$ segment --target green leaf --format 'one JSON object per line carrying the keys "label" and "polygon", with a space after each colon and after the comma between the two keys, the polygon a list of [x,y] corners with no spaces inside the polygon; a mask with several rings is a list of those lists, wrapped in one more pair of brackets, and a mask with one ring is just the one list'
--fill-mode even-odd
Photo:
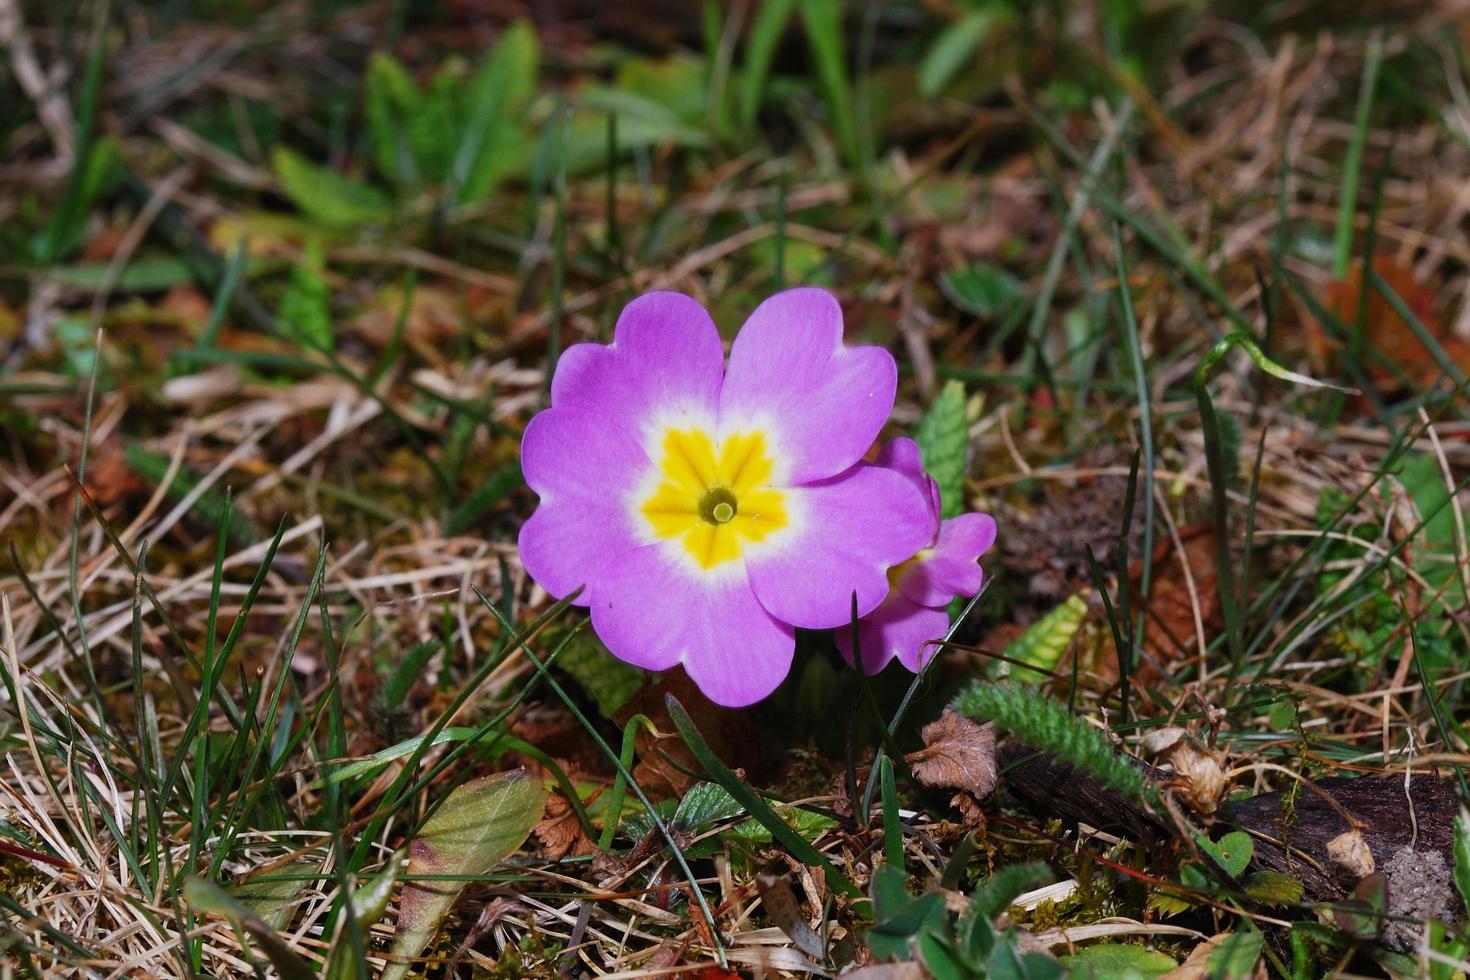
{"label": "green leaf", "polygon": [[347,929],[355,928],[362,934],[384,916],[395,885],[405,865],[404,852],[400,851],[394,854],[380,873],[353,890],[351,900],[351,923],[344,919],[322,975],[327,980],[353,980],[358,974],[355,958],[347,943]]}
{"label": "green leaf", "polygon": [[935,891],[913,898],[907,891],[906,876],[901,870],[885,864],[878,867],[871,884],[875,923],[866,934],[866,943],[878,959],[908,959],[911,944],[917,941],[922,932],[943,930],[946,920],[946,910],[943,895]]}
{"label": "green leaf", "polygon": [[368,134],[379,173],[396,184],[407,185],[416,182],[418,177],[417,163],[408,134],[409,122],[420,108],[423,94],[398,61],[387,52],[375,52],[370,58],[364,81],[365,107]]}
{"label": "green leaf", "polygon": [[468,86],[458,145],[453,158],[451,177],[459,189],[457,199],[461,203],[472,203],[486,199],[499,182],[521,162],[530,143],[520,115],[524,104],[534,92],[539,60],[539,42],[532,24],[522,20],[511,24]]}
{"label": "green leaf", "polygon": [[1217,948],[1209,953],[1206,962],[1211,977],[1220,980],[1246,980],[1252,975],[1263,948],[1263,936],[1257,931],[1240,931],[1228,935]]}
{"label": "green leaf", "polygon": [[1196,839],[1202,850],[1211,855],[1220,866],[1233,878],[1237,878],[1244,872],[1250,861],[1253,853],[1253,842],[1250,836],[1242,831],[1233,831],[1225,835],[1217,841],[1212,841],[1202,835]]}
{"label": "green leaf", "polygon": [[1466,907],[1470,909],[1470,813],[1462,807],[1454,822],[1454,840],[1453,844],[1454,876],[1456,887]]}
{"label": "green leaf", "polygon": [[109,137],[103,137],[93,143],[78,171],[73,174],[66,194],[44,228],[32,241],[32,252],[39,264],[48,265],[76,250],[82,243],[95,201],[118,183],[124,171],[118,142]]}
{"label": "green leaf", "polygon": [[[542,814],[547,793],[543,785],[521,769],[486,776],[459,786],[430,818],[409,846],[409,876],[442,875],[478,876],[486,874],[521,846]],[[417,957],[429,943],[467,883],[464,879],[408,882],[402,892],[393,950],[395,960],[382,973],[383,980],[400,980],[408,974],[410,959]]]}
{"label": "green leaf", "polygon": [[564,649],[558,661],[558,666],[573,677],[583,691],[593,698],[601,715],[609,721],[635,695],[642,684],[645,676],[641,670],[613,657],[595,636],[582,634],[571,641]]}
{"label": "green leaf", "polygon": [[774,839],[805,864],[822,869],[828,886],[851,897],[861,897],[860,890],[819,851],[798,833],[714,754],[677,698],[670,694],[665,697],[666,709],[688,747],[709,776],[727,790],[735,800],[770,832]]}
{"label": "green leaf", "polygon": [[293,916],[295,900],[310,881],[305,873],[316,869],[303,862],[294,862],[288,866],[288,876],[268,874],[251,877],[235,882],[227,889],[228,893],[250,908],[254,913],[276,930],[284,929]]}
{"label": "green leaf", "polygon": [[995,264],[978,264],[950,270],[942,276],[939,283],[942,293],[959,308],[971,314],[995,318],[1004,317],[1025,299],[1025,287],[1012,273]]}
{"label": "green leaf", "polygon": [[1250,874],[1243,883],[1246,893],[1251,899],[1266,905],[1284,905],[1301,901],[1305,889],[1301,882],[1283,873],[1268,871],[1260,871]]}
{"label": "green leaf", "polygon": [[861,173],[866,169],[859,147],[855,113],[848,79],[841,24],[841,5],[835,0],[800,0],[800,11],[805,27],[818,86],[831,114],[831,121],[836,141],[851,166]]}
{"label": "green leaf", "polygon": [[1004,657],[1035,667],[1035,671],[1002,663],[1001,670],[1022,683],[1038,683],[1045,678],[1041,672],[1050,673],[1070,646],[1087,615],[1088,606],[1079,593],[1065,600],[1034,623],[1008,645],[1003,652]]}
{"label": "green leaf", "polygon": [[236,929],[248,933],[263,949],[283,980],[314,980],[316,974],[307,964],[256,912],[211,881],[191,876],[183,886],[182,893],[185,901],[197,911],[218,915],[231,921]]}
{"label": "green leaf", "polygon": [[470,493],[452,513],[446,524],[446,532],[453,537],[471,529],[478,520],[523,484],[523,478],[519,464],[512,463],[493,471],[482,484]]}
{"label": "green leaf", "polygon": [[921,933],[917,939],[917,956],[934,980],[971,980],[973,973],[962,960],[949,939],[931,931]]}
{"label": "green leaf", "polygon": [[1105,943],[1081,949],[1075,954],[1060,957],[1060,961],[1072,978],[1094,978],[1098,980],[1148,980],[1173,970],[1178,964],[1173,958],[1161,952],[1138,945],[1126,943]]}
{"label": "green leaf", "polygon": [[310,350],[331,351],[336,347],[329,309],[329,290],[323,275],[324,265],[321,241],[316,235],[307,239],[303,260],[293,266],[289,282],[281,301],[280,318]]}
{"label": "green leaf", "polygon": [[[194,266],[179,257],[161,256],[142,256],[129,262],[111,283],[111,287],[116,293],[135,292],[161,292],[183,284],[193,282],[195,278]],[[110,283],[111,263],[99,262],[55,267],[46,270],[46,278],[76,290],[95,293],[100,291]]]}
{"label": "green leaf", "polygon": [[936,97],[971,59],[997,19],[994,8],[983,7],[968,12],[942,32],[920,62],[917,78],[920,94],[926,98]]}
{"label": "green leaf", "polygon": [[925,468],[935,480],[940,490],[942,516],[947,519],[964,511],[964,482],[967,469],[968,439],[964,388],[960,382],[952,380],[947,383],[919,423],[914,438],[919,447]]}
{"label": "green leaf", "polygon": [[743,812],[741,805],[722,787],[712,782],[700,782],[691,787],[680,801],[671,821],[670,829],[686,832],[695,830],[707,824],[735,816]]}
{"label": "green leaf", "polygon": [[328,228],[345,229],[361,225],[385,222],[391,214],[389,200],[375,187],[351,179],[333,170],[313,164],[286,146],[278,145],[271,152],[272,165],[285,193],[302,212],[312,220]]}
{"label": "green leaf", "polygon": [[750,132],[759,110],[777,47],[786,29],[795,5],[795,0],[765,0],[756,9],[746,41],[744,65],[740,80],[738,112],[741,132]]}

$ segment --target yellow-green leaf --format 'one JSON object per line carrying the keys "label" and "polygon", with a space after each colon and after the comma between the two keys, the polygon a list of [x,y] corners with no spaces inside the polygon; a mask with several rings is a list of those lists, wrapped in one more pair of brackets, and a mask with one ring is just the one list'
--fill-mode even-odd
{"label": "yellow-green leaf", "polygon": [[[540,781],[529,778],[524,768],[477,779],[459,786],[424,826],[409,848],[409,878],[420,876],[477,876],[486,874],[521,846],[542,814],[547,792]],[[469,881],[443,878],[429,881],[409,881],[402,891],[393,950],[394,960],[383,973],[383,980],[399,980],[408,974],[409,960],[421,954]]]}
{"label": "yellow-green leaf", "polygon": [[968,439],[964,388],[959,381],[951,381],[946,384],[917,427],[914,438],[919,447],[925,468],[938,484],[941,496],[942,517],[954,517],[964,510],[964,481],[967,469]]}

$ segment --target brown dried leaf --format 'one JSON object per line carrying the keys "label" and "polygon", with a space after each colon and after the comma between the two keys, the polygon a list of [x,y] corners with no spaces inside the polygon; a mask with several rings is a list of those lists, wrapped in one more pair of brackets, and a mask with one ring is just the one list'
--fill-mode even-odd
{"label": "brown dried leaf", "polygon": [[579,857],[595,853],[598,847],[587,835],[569,801],[560,793],[549,796],[541,821],[533,829],[533,833],[542,844],[549,858],[557,860],[567,857]]}
{"label": "brown dried leaf", "polygon": [[946,709],[940,718],[926,726],[921,733],[926,747],[907,756],[917,778],[927,787],[959,789],[978,799],[984,799],[993,791],[997,776],[995,757],[995,733],[991,726],[984,726]]}
{"label": "brown dried leaf", "polygon": [[1375,873],[1375,862],[1371,849],[1362,834],[1356,830],[1351,830],[1334,838],[1327,843],[1327,853],[1333,862],[1356,878],[1363,878]]}

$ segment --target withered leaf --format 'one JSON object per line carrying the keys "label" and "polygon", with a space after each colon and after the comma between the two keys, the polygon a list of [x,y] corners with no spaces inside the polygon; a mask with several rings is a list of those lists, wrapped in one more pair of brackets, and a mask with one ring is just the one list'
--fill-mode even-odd
{"label": "withered leaf", "polygon": [[977,799],[984,799],[993,791],[997,776],[994,729],[989,725],[984,726],[947,709],[940,718],[926,726],[921,734],[925,747],[907,757],[918,780],[928,787],[963,790]]}

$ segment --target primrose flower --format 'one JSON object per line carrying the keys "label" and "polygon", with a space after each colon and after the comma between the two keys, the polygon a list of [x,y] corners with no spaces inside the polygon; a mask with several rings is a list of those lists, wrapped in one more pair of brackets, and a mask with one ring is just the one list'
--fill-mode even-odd
{"label": "primrose flower", "polygon": [[[865,672],[876,674],[894,657],[906,668],[917,673],[938,648],[934,644],[943,639],[950,625],[945,606],[955,597],[970,597],[980,590],[984,574],[977,561],[996,539],[996,523],[988,514],[968,513],[940,522],[941,503],[938,485],[924,471],[918,446],[908,438],[890,440],[879,453],[876,464],[902,474],[923,491],[929,507],[931,535],[923,548],[889,572],[890,591],[886,599],[870,614],[858,620],[858,639]],[[849,663],[853,662],[851,628],[839,628],[835,635],[837,646]]]}
{"label": "primrose flower", "polygon": [[776,294],[757,306],[732,344],[727,368],[719,333],[707,312],[688,296],[664,291],[638,297],[622,311],[610,345],[575,344],[562,355],[552,382],[550,407],[531,420],[522,443],[522,472],[541,502],[518,537],[523,568],[551,595],[564,598],[583,586],[575,602],[588,607],[594,630],[616,657],[650,671],[681,665],[708,698],[726,706],[744,706],[768,695],[790,671],[795,628],[828,629],[849,622],[854,592],[860,615],[874,610],[888,593],[888,570],[923,546],[934,530],[927,495],[905,474],[861,461],[893,408],[897,373],[892,355],[879,347],[844,348],[841,308],[829,292],[800,287]]}

